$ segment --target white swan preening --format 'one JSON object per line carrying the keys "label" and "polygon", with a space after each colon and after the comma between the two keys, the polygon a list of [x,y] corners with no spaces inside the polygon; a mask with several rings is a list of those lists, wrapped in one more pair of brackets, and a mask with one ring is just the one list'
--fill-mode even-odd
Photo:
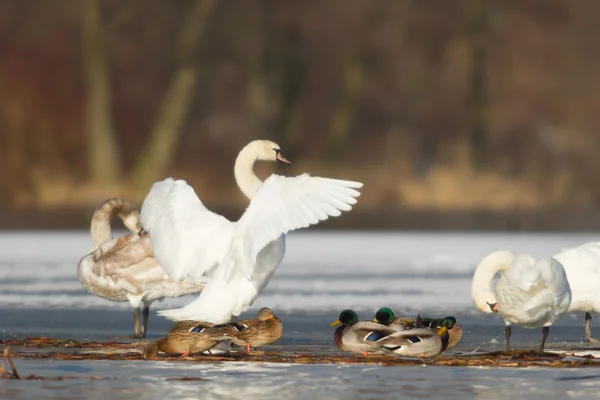
{"label": "white swan preening", "polygon": [[246,211],[236,223],[206,209],[194,191],[185,181],[169,179],[154,184],[144,202],[141,213],[142,224],[150,235],[155,255],[169,276],[176,280],[190,279],[194,281],[207,276],[211,279],[197,300],[179,309],[160,311],[161,315],[173,320],[196,320],[218,323],[226,322],[244,312],[255,300],[269,281],[285,254],[285,234],[290,231],[308,226],[350,210],[360,193],[356,189],[361,188],[363,183],[314,177],[305,174],[295,177],[285,177],[272,174],[264,183],[254,174],[253,167],[256,160],[276,161],[291,164],[281,153],[280,148],[276,143],[264,140],[256,140],[245,146],[238,155],[234,169],[236,181],[241,190],[251,201]]}
{"label": "white swan preening", "polygon": [[585,336],[587,341],[592,342],[597,342],[599,341],[591,336],[591,316],[590,312],[600,312],[600,291],[599,287],[600,279],[600,242],[590,242],[582,245],[564,250],[553,256],[563,265],[572,291],[572,297],[571,304],[568,311],[585,311]]}
{"label": "white swan preening", "polygon": [[[504,319],[506,325],[505,333],[507,349],[510,349],[511,323],[528,328],[543,326],[541,344],[539,350],[543,351],[545,342],[549,332],[549,326],[563,313],[567,311],[571,302],[571,291],[565,270],[559,261],[553,258],[546,258],[536,261],[530,256],[525,254],[517,255],[508,251],[501,250],[490,253],[480,262],[475,271],[472,283],[472,299],[479,310],[487,313],[496,312]],[[492,280],[499,271],[500,275],[491,291]]]}
{"label": "white swan preening", "polygon": [[[200,292],[205,285],[200,283],[178,282],[170,279],[154,257],[150,239],[142,229],[138,210],[130,203],[122,199],[113,198],[106,201],[95,211],[91,224],[91,233],[95,249],[80,260],[78,268],[78,276],[81,284],[88,292],[111,301],[120,302],[129,301],[133,309],[134,317],[134,336],[145,337],[150,306],[153,301],[171,297],[177,297],[187,294]],[[112,239],[110,221],[113,216],[119,216],[127,227],[135,233]],[[140,324],[140,305],[144,303],[143,324]]]}

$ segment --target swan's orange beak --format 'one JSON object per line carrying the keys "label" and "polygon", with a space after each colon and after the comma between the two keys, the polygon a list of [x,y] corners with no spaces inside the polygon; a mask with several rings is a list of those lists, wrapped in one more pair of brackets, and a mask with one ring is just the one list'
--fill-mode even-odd
{"label": "swan's orange beak", "polygon": [[499,309],[498,303],[492,303],[494,304],[487,303],[492,311],[495,313],[498,313],[498,309]]}
{"label": "swan's orange beak", "polygon": [[278,150],[276,158],[277,160],[278,161],[288,165],[292,165],[292,163],[284,157],[282,153],[279,151]]}

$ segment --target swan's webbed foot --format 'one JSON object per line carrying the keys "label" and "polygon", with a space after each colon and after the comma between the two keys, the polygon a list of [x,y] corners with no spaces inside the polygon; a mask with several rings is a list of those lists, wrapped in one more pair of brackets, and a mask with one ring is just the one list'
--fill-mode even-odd
{"label": "swan's webbed foot", "polygon": [[592,337],[591,334],[591,323],[592,317],[590,313],[586,311],[585,318],[585,334],[586,340],[587,342],[596,343],[600,342],[600,340]]}

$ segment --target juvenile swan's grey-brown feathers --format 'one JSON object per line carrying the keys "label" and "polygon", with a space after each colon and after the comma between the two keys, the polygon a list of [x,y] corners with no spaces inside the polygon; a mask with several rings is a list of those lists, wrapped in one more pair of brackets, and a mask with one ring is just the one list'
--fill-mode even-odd
{"label": "juvenile swan's grey-brown feathers", "polygon": [[[143,232],[138,209],[131,203],[123,199],[113,198],[101,204],[93,215],[90,229],[94,243],[94,249],[79,262],[78,275],[81,284],[88,292],[111,301],[120,302],[129,301],[133,309],[134,317],[134,333],[136,337],[145,337],[150,304],[156,300],[161,300],[166,297],[178,297],[186,294],[201,292],[206,282],[174,281],[168,277],[154,256],[150,238]],[[123,222],[133,233],[113,239],[109,221],[116,216],[120,217]],[[144,303],[143,324],[140,322],[140,305]]]}

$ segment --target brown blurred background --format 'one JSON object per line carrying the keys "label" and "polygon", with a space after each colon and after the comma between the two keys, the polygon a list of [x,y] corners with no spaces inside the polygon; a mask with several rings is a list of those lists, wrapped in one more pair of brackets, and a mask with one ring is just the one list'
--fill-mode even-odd
{"label": "brown blurred background", "polygon": [[261,177],[273,172],[289,175],[303,173],[365,182],[358,207],[344,218],[326,223],[324,227],[447,229],[600,229],[600,185],[595,184],[600,170],[600,111],[600,0],[185,0],[0,0],[0,169],[0,228],[87,228],[93,209],[107,197],[123,196],[140,204],[152,183],[170,176],[188,180],[207,206],[236,219],[247,204],[233,180],[233,164],[238,151],[248,142],[257,138],[276,140],[294,165],[290,168],[267,165],[258,167]]}

